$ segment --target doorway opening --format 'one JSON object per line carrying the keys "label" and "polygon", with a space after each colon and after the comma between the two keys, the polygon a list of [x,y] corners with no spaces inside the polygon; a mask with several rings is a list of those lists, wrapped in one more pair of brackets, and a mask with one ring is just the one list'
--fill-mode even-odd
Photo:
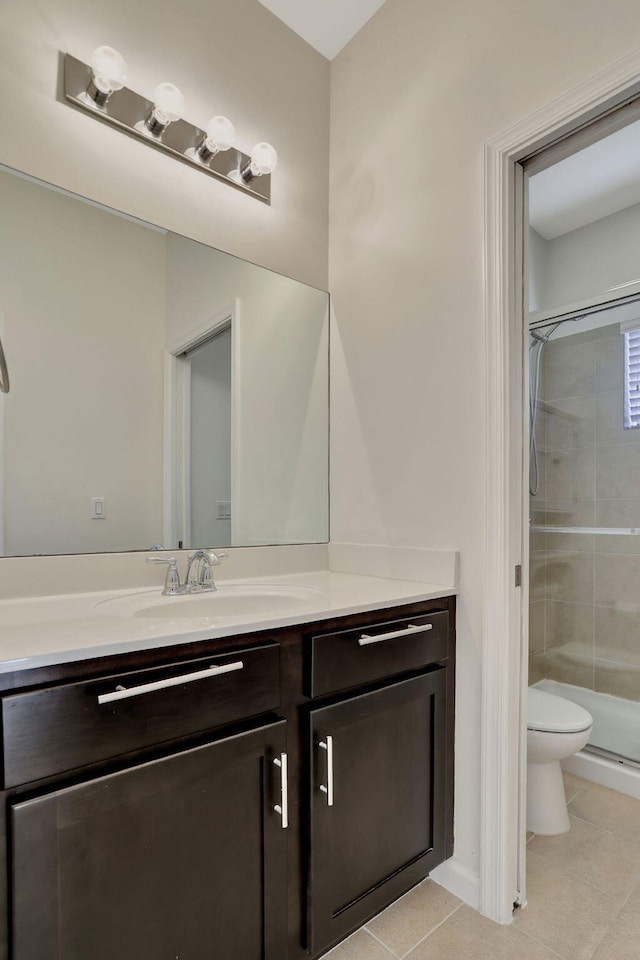
{"label": "doorway opening", "polygon": [[[640,485],[637,478],[640,462],[640,266],[636,253],[640,248],[640,107],[634,102],[524,164],[528,216],[525,225],[527,293],[529,428],[529,684],[586,708],[594,720],[586,751],[637,768],[640,762]],[[629,789],[640,797],[640,777],[629,771]],[[580,755],[564,765],[590,772]]]}
{"label": "doorway opening", "polygon": [[[481,837],[480,910],[500,923],[511,922],[513,905],[526,903],[525,861],[526,785],[526,693],[528,682],[528,585],[516,576],[521,563],[527,564],[529,538],[528,372],[524,363],[527,302],[525,295],[526,230],[527,220],[525,165],[551,148],[575,154],[578,137],[602,139],[605,124],[620,125],[620,112],[640,96],[640,55],[636,52],[558,99],[486,145],[486,238],[485,360],[487,424],[485,606],[483,628]],[[637,291],[622,288],[614,293],[616,303]],[[538,320],[553,320],[548,314]]]}

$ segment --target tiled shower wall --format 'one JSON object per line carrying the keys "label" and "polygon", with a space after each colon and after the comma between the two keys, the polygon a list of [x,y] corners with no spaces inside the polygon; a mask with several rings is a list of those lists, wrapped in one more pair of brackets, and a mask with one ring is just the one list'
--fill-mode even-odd
{"label": "tiled shower wall", "polygon": [[[536,433],[539,445],[540,485],[538,496],[530,498],[531,523],[557,526],[640,527],[640,429],[623,429],[623,388],[624,342],[617,323],[591,331],[550,340],[543,349]],[[531,534],[530,575],[530,684],[544,677],[640,701],[640,537],[547,533]]]}

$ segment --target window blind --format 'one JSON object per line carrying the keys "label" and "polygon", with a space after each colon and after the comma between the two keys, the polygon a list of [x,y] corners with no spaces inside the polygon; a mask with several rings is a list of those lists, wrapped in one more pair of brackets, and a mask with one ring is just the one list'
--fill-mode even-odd
{"label": "window blind", "polygon": [[640,328],[624,331],[624,429],[630,429],[640,427]]}

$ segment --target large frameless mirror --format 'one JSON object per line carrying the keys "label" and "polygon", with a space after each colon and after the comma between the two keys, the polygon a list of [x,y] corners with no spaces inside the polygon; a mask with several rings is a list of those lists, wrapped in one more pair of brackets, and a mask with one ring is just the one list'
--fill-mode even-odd
{"label": "large frameless mirror", "polygon": [[328,540],[328,294],[195,242],[0,168],[0,331],[11,387],[0,395],[0,556],[143,550],[154,547],[233,546],[319,542]]}

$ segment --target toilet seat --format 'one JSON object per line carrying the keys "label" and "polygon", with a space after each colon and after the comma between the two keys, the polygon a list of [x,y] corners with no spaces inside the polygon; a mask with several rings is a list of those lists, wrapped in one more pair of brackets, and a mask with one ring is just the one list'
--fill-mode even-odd
{"label": "toilet seat", "polygon": [[593,719],[586,709],[573,702],[538,689],[529,686],[527,704],[527,729],[551,733],[574,733],[586,730],[592,725]]}

